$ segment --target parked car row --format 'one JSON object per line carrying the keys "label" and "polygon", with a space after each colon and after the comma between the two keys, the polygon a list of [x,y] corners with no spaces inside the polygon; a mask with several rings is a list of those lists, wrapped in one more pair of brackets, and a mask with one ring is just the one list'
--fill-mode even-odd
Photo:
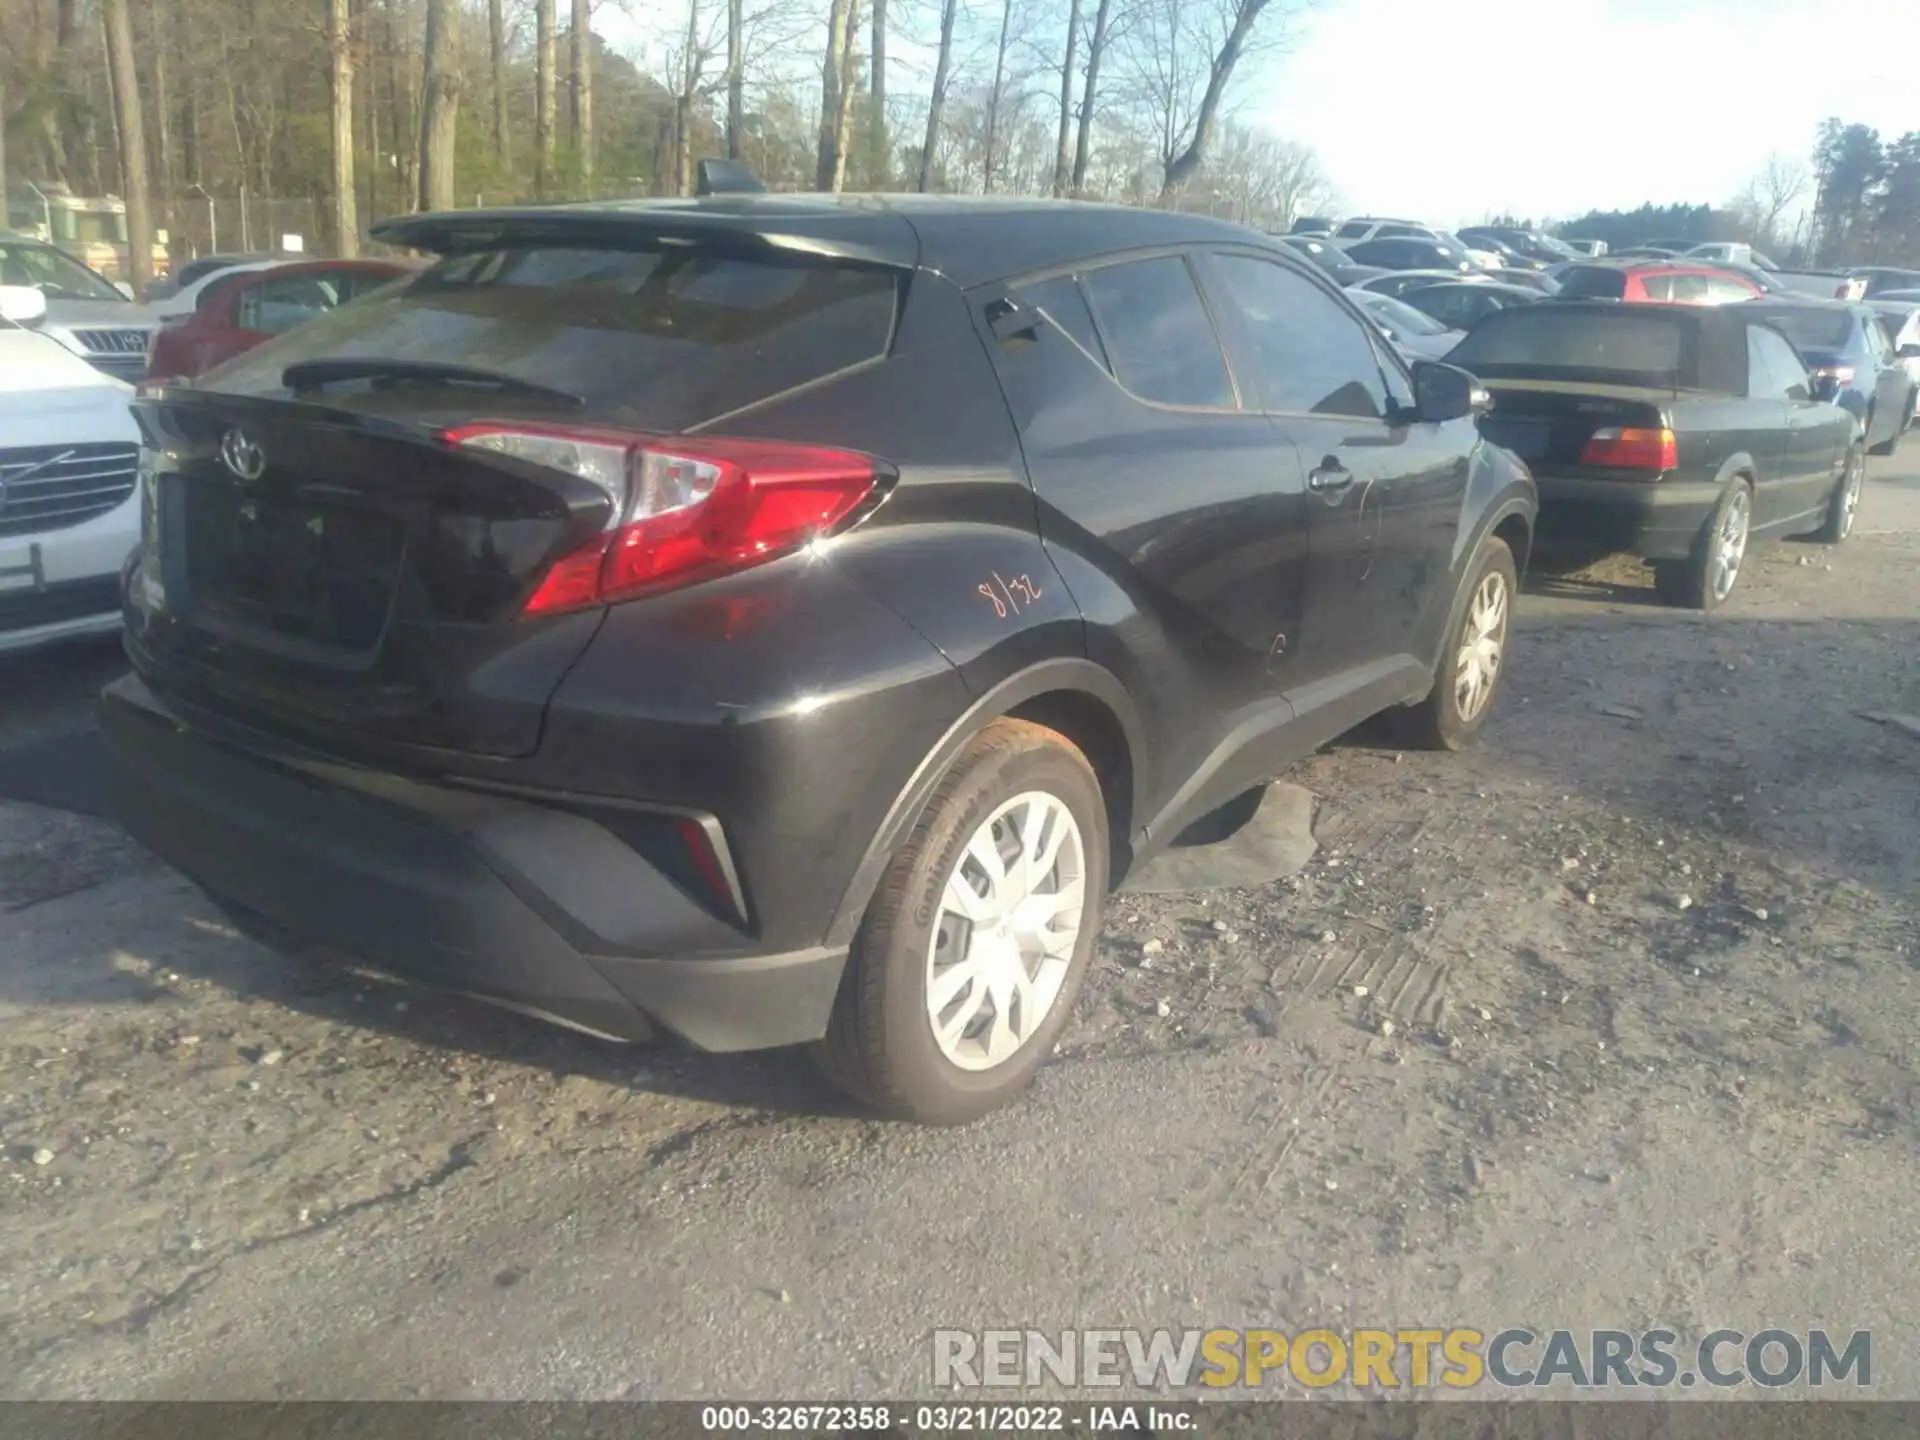
{"label": "parked car row", "polygon": [[[1875,455],[1892,454],[1920,408],[1920,307],[1902,302],[1920,291],[1895,288],[1906,271],[1871,266],[1843,277],[1847,299],[1824,299],[1788,283],[1794,276],[1749,246],[1729,243],[1692,245],[1683,253],[1675,243],[1656,241],[1603,256],[1572,257],[1569,247],[1547,235],[1507,228],[1470,227],[1460,238],[1496,249],[1504,263],[1494,269],[1473,263],[1441,232],[1410,221],[1361,218],[1341,224],[1329,238],[1285,236],[1286,244],[1315,246],[1321,265],[1344,282],[1375,318],[1384,322],[1380,308],[1361,296],[1391,296],[1452,332],[1470,332],[1491,315],[1549,300],[1558,303],[1602,301],[1626,305],[1755,306],[1800,349],[1815,381],[1832,386],[1834,402],[1851,414],[1864,445]],[[1435,339],[1412,332],[1403,313],[1386,328],[1391,341],[1407,355],[1432,351]],[[1364,259],[1374,262],[1357,279],[1339,257]],[[1873,286],[1889,300],[1875,305],[1856,298]]]}

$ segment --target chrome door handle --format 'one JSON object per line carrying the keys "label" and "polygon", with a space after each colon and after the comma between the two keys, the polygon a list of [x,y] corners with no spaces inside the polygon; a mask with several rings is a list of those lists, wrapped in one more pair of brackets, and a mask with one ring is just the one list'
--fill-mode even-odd
{"label": "chrome door handle", "polygon": [[1353,474],[1343,466],[1335,464],[1314,468],[1307,476],[1308,489],[1318,493],[1337,492],[1352,484],[1354,479]]}

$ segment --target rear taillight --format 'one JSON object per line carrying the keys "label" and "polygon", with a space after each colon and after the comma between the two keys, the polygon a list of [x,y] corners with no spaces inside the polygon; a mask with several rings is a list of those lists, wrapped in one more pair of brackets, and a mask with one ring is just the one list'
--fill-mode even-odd
{"label": "rear taillight", "polygon": [[702,436],[657,437],[600,429],[480,423],[442,431],[446,443],[502,454],[587,479],[607,492],[613,503],[608,529],[553,564],[524,607],[525,613],[551,613],[593,606],[712,578],[776,558],[833,532],[876,496],[881,474],[873,458],[864,454],[771,441]]}
{"label": "rear taillight", "polygon": [[1609,427],[1595,431],[1584,447],[1581,459],[1583,465],[1607,468],[1666,470],[1678,468],[1677,441],[1673,431],[1665,429],[1623,428]]}

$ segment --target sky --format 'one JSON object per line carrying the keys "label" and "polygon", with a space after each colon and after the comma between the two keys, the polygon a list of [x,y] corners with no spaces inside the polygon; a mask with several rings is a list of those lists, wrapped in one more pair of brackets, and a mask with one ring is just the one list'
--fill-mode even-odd
{"label": "sky", "polygon": [[[1295,11],[1285,49],[1249,57],[1236,79],[1231,118],[1313,146],[1338,193],[1342,214],[1385,213],[1457,228],[1505,212],[1542,221],[1649,202],[1723,203],[1733,198],[1774,151],[1806,159],[1821,121],[1832,115],[1877,128],[1886,139],[1920,127],[1920,0],[1274,0],[1268,17]],[[658,52],[685,10],[647,0],[600,0],[595,28],[623,50]],[[933,54],[912,30],[931,0],[901,5],[890,52],[900,93],[926,87]],[[809,55],[794,60],[810,74],[818,63]],[[962,0],[985,15],[991,0]]]}
{"label": "sky", "polygon": [[1244,120],[1314,146],[1349,213],[1385,212],[1457,227],[1503,211],[1538,220],[1654,202],[1721,203],[1731,198],[1774,151],[1805,157],[1820,122],[1831,115],[1873,126],[1887,139],[1920,126],[1920,0],[1504,0],[1317,0],[1286,56],[1266,60],[1247,80],[1237,112]]}

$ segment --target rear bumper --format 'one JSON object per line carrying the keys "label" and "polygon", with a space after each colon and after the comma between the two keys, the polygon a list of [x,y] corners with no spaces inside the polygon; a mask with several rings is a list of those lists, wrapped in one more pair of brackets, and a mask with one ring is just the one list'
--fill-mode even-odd
{"label": "rear bumper", "polygon": [[596,821],[533,798],[487,794],[347,766],[281,750],[252,750],[186,722],[134,676],[110,685],[102,698],[107,790],[112,811],[133,835],[276,943],[497,1002],[600,1035],[640,1040],[658,1024],[704,1050],[733,1051],[799,1043],[824,1035],[846,957],[845,949],[818,948],[775,954],[742,953],[741,932],[719,920],[633,847]]}
{"label": "rear bumper", "polygon": [[1541,505],[1535,541],[1542,550],[1632,554],[1648,559],[1688,559],[1722,492],[1714,481],[1631,481],[1562,477],[1535,472]]}

